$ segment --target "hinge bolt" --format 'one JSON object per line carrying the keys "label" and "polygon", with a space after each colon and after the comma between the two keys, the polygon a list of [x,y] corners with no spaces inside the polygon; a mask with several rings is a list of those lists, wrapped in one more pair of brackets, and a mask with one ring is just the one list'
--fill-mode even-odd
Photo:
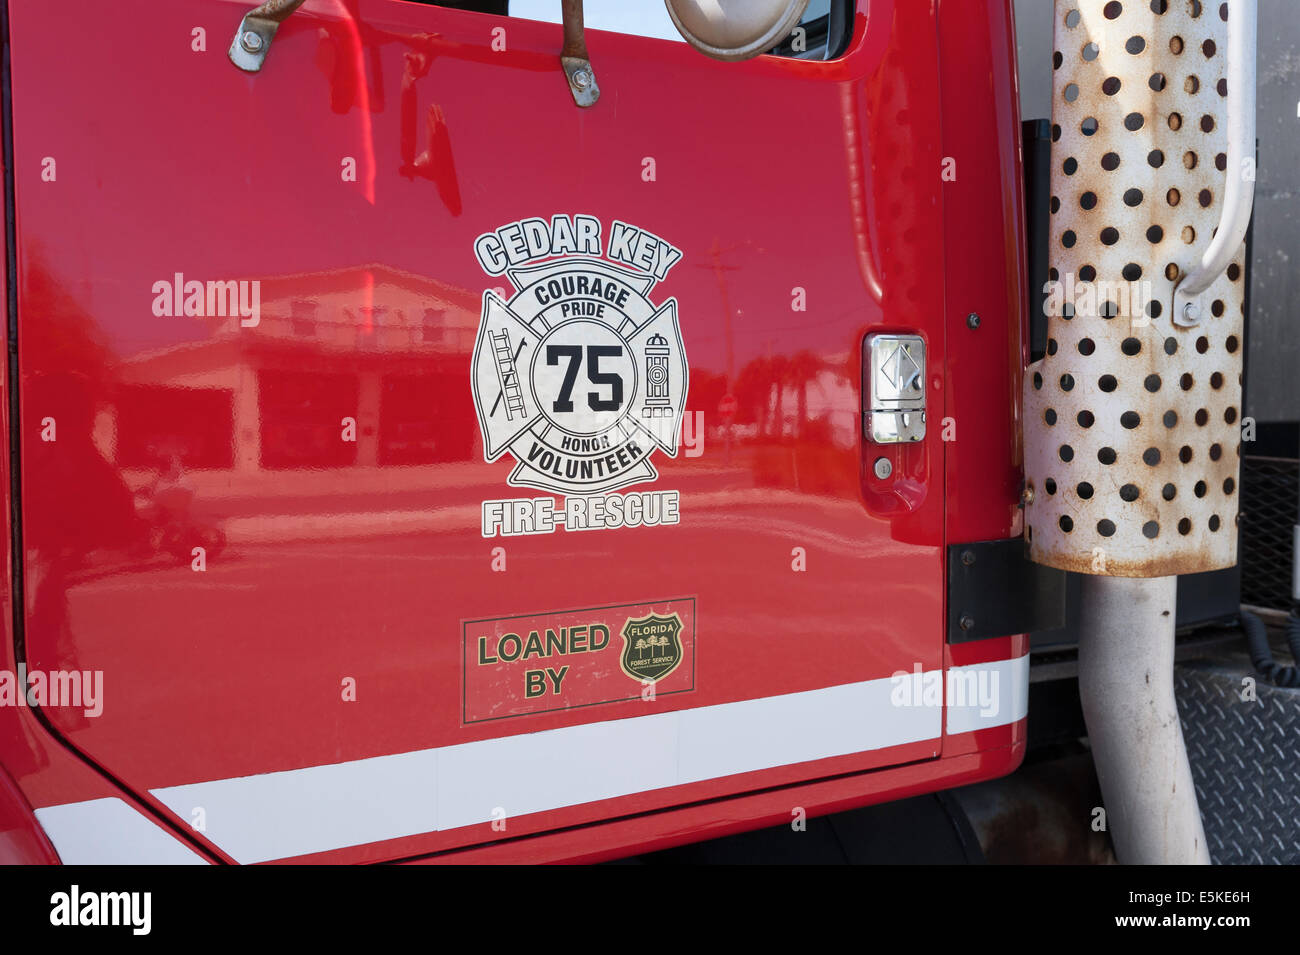
{"label": "hinge bolt", "polygon": [[255,31],[249,30],[241,34],[240,43],[244,50],[252,54],[255,54],[261,51],[264,45],[263,37]]}
{"label": "hinge bolt", "polygon": [[585,69],[577,69],[572,75],[572,83],[577,90],[585,90],[591,85],[591,75],[589,71]]}

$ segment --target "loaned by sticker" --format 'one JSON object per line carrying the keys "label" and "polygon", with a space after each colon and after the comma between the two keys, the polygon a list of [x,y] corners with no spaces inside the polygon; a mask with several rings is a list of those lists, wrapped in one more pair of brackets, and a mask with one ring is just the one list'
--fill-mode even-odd
{"label": "loaned by sticker", "polygon": [[492,653],[488,652],[489,637],[483,636],[478,639],[478,665],[491,665],[499,661],[510,662],[535,658],[547,658],[553,655],[600,651],[608,645],[610,637],[609,628],[602,624],[595,624],[568,628],[546,629],[544,641],[538,630],[531,630],[525,639],[515,633],[506,633],[496,638]]}

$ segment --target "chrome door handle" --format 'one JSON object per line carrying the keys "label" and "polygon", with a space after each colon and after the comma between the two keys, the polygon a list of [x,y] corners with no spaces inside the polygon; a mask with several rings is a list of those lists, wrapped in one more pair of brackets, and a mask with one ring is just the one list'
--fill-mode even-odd
{"label": "chrome door handle", "polygon": [[864,436],[875,443],[888,444],[920,442],[926,434],[925,365],[925,342],[917,335],[874,334],[867,337],[864,353],[863,412]]}

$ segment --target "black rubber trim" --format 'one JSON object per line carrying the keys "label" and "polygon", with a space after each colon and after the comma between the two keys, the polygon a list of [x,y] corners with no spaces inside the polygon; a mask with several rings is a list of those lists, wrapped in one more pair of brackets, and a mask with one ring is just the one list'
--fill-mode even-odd
{"label": "black rubber trim", "polygon": [[1064,626],[1066,617],[1066,576],[1064,572],[1028,561],[1026,543],[1020,537],[948,546],[947,552],[948,612],[947,641],[952,644],[1052,629]]}
{"label": "black rubber trim", "polygon": [[23,623],[23,597],[25,593],[23,572],[22,519],[19,493],[20,489],[19,406],[17,337],[18,331],[18,313],[16,253],[16,232],[9,12],[7,2],[0,6],[0,48],[4,54],[0,69],[0,109],[3,113],[3,147],[6,269],[7,349],[7,378],[10,424],[9,434],[10,498],[12,586],[11,600],[16,661],[25,662],[25,633]]}

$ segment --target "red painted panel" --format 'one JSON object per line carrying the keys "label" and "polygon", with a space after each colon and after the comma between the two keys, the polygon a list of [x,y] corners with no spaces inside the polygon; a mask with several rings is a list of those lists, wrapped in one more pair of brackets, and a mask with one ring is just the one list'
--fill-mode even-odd
{"label": "red painted panel", "polygon": [[20,791],[8,774],[0,766],[0,865],[57,864],[60,860]]}
{"label": "red painted panel", "polygon": [[560,864],[592,863],[614,860],[636,852],[648,852],[791,822],[793,809],[804,809],[809,816],[824,815],[968,784],[1010,773],[1020,765],[1024,755],[1024,742],[1001,747],[985,746],[983,751],[926,763],[915,763],[867,775],[856,775],[816,781],[794,789],[762,792],[733,799],[693,805],[673,812],[611,821],[598,826],[560,831],[529,839],[513,840],[463,851],[409,860],[416,863],[453,864],[499,864],[503,863]]}
{"label": "red painted panel", "polygon": [[[939,0],[939,30],[944,152],[953,162],[951,179],[944,184],[946,309],[950,348],[945,370],[948,383],[946,413],[951,425],[946,458],[948,535],[950,544],[1019,536],[1023,531],[1019,497],[1023,474],[1020,441],[1020,379],[1028,357],[1028,326],[1020,118],[1016,83],[1014,30],[1011,3],[999,0],[971,3],[960,0]],[[979,315],[978,329],[969,327],[968,316]]]}
{"label": "red painted panel", "polygon": [[[30,665],[103,670],[104,714],[48,713],[65,742],[158,806],[148,789],[405,752],[589,722],[592,714],[575,708],[480,724],[463,721],[462,621],[695,595],[694,692],[600,706],[601,720],[810,690],[943,664],[944,486],[981,479],[945,468],[939,427],[921,445],[882,451],[860,441],[860,343],[869,330],[920,333],[929,346],[931,407],[954,407],[959,382],[947,351],[956,305],[939,268],[956,235],[1015,210],[1008,156],[973,165],[972,180],[992,189],[954,215],[937,171],[953,135],[973,145],[975,124],[941,111],[952,70],[942,67],[934,9],[922,4],[873,0],[843,61],[717,64],[676,43],[596,33],[588,38],[605,97],[591,112],[574,108],[557,67],[559,27],[510,20],[506,51],[490,48],[496,18],[388,0],[309,4],[282,27],[261,75],[240,75],[223,56],[239,10],[214,0],[157,5],[76,1],[58,9],[22,5],[12,13],[27,646]],[[676,299],[702,444],[656,459],[660,478],[640,489],[680,493],[679,525],[483,540],[481,502],[537,494],[509,488],[510,461],[485,462],[470,391],[471,359],[483,291],[509,283],[478,268],[473,240],[512,220],[560,213],[635,223],[674,243],[684,257],[652,297]],[[919,759],[933,766],[899,784],[876,772],[824,805],[945,782],[936,740],[537,814],[512,831],[527,834]],[[404,857],[495,838],[487,825],[329,853],[332,862]],[[176,314],[177,273],[189,281],[242,283],[226,315]],[[1005,515],[962,530],[1012,533],[1005,473],[970,505]],[[995,34],[993,48],[944,47],[970,70],[1010,52]],[[32,766],[18,780],[45,803],[73,800]],[[998,460],[1011,460],[1007,424],[989,431]],[[124,70],[119,49],[144,45],[152,55]],[[870,465],[881,453],[893,459],[893,478],[878,480]],[[1001,397],[961,397],[1005,419]],[[1014,313],[1014,281],[1002,275],[1000,309]],[[990,747],[1014,741],[1009,729],[987,732]],[[207,29],[207,52],[192,49],[194,27]],[[55,182],[40,175],[47,156],[58,161]],[[976,413],[961,440],[981,440]],[[1007,66],[990,94],[1006,99]],[[997,773],[1010,759],[969,764]],[[1001,1],[973,6],[1006,18]]]}

